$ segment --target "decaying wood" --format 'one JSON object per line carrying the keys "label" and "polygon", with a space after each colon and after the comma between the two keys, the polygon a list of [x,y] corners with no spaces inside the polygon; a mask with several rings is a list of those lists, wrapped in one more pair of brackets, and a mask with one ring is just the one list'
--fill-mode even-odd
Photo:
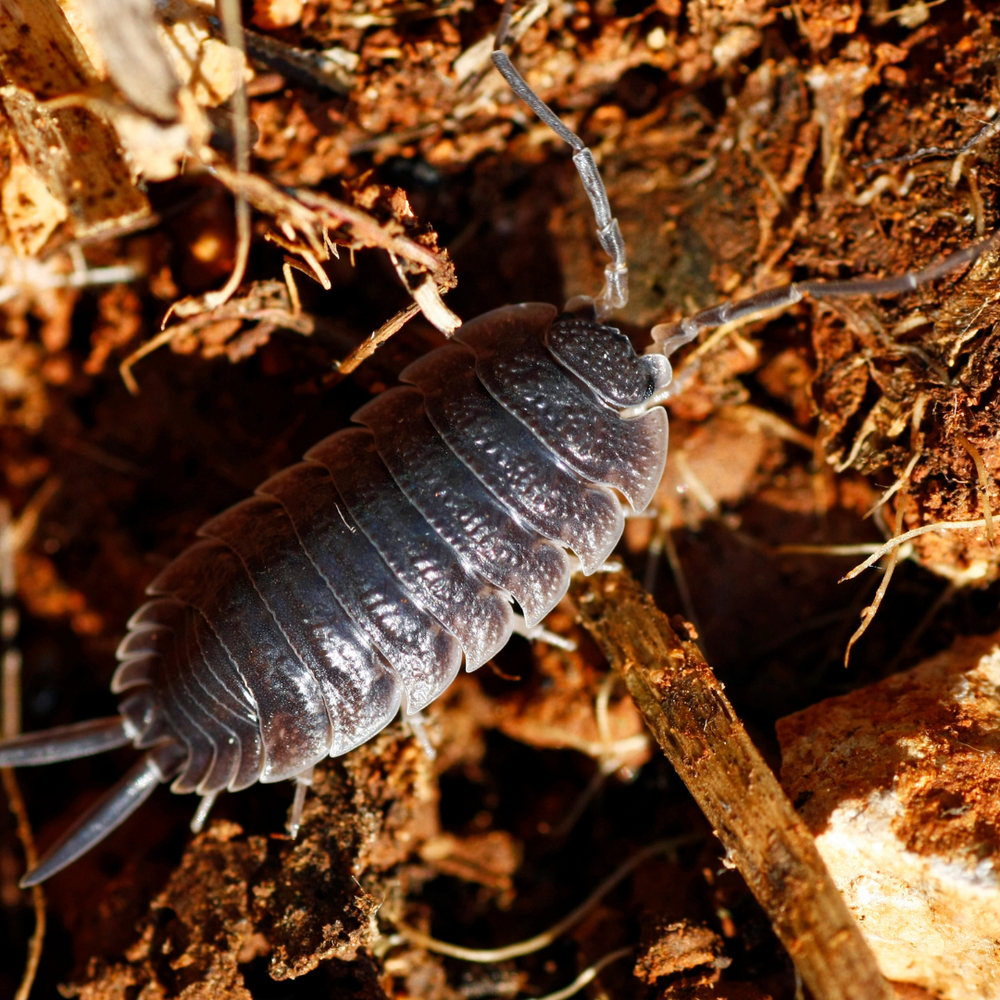
{"label": "decaying wood", "polygon": [[894,993],[881,974],[859,928],[833,882],[809,832],[738,719],[719,682],[693,641],[682,639],[649,596],[626,571],[579,579],[571,591],[584,623],[621,677],[663,750],[702,809],[727,851],[727,861],[737,868],[767,914],[805,982],[817,1000],[889,1000]]}

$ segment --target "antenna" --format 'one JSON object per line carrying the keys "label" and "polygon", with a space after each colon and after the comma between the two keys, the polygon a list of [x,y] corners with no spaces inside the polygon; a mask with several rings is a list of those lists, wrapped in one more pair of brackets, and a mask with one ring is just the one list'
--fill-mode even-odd
{"label": "antenna", "polygon": [[607,193],[592,153],[578,137],[531,88],[516,68],[502,47],[507,37],[511,18],[512,0],[505,0],[492,52],[492,61],[512,90],[538,118],[574,149],[573,160],[591,204],[597,224],[597,235],[602,248],[612,261],[605,268],[605,285],[595,302],[598,320],[603,320],[608,314],[625,306],[628,300],[628,273],[625,244],[617,220],[612,215]]}

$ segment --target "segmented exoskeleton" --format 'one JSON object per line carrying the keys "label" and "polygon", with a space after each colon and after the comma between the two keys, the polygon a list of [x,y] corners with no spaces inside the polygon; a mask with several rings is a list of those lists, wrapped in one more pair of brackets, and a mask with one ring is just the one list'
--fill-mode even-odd
{"label": "segmented exoskeleton", "polygon": [[140,805],[158,784],[172,779],[172,791],[200,793],[199,825],[218,792],[287,779],[300,781],[291,824],[295,828],[307,776],[316,761],[345,753],[374,736],[401,710],[412,717],[447,689],[462,665],[475,670],[503,647],[518,624],[512,602],[524,613],[522,631],[536,625],[566,592],[574,557],[585,574],[600,568],[623,532],[623,499],[635,512],[646,508],[662,475],[667,449],[666,399],[672,380],[667,355],[708,327],[800,301],[801,297],[905,292],[975,258],[993,241],[965,250],[922,272],[880,281],[799,283],[705,311],[678,324],[653,328],[659,352],[638,356],[628,340],[603,320],[628,299],[625,249],[590,151],[529,88],[500,49],[509,17],[505,11],[493,59],[515,92],[568,143],[595,212],[600,243],[611,259],[601,296],[571,300],[563,313],[542,303],[506,306],[466,323],[452,341],[403,370],[401,386],[383,393],[353,415],[359,426],[338,432],[309,450],[304,461],[269,479],[249,498],[203,525],[200,538],[155,578],[121,645],[112,690],[125,695],[118,716],[0,742],[0,766],[49,763],[132,743],[148,752],[57,844],[21,884],[39,883],[89,849]]}

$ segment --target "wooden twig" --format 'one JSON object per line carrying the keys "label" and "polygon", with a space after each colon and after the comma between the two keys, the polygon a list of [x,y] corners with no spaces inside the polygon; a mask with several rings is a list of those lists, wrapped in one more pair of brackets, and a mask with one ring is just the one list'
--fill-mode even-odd
{"label": "wooden twig", "polygon": [[337,365],[337,373],[341,376],[351,373],[365,360],[373,354],[381,344],[385,342],[405,325],[419,311],[420,307],[417,303],[412,303],[404,309],[398,312],[352,351],[350,355]]}
{"label": "wooden twig", "polygon": [[816,1000],[892,1000],[893,991],[880,972],[858,926],[829,875],[813,839],[739,721],[721,686],[695,644],[681,639],[638,583],[625,571],[576,579],[571,590],[584,624],[621,677],[658,742],[703,811],[727,851],[727,855],[769,917],[775,931]]}
{"label": "wooden twig", "polygon": [[[0,641],[3,701],[0,705],[0,736],[7,738],[18,735],[20,728],[21,687],[20,683],[21,657],[14,645],[18,629],[18,616],[14,601],[17,583],[14,558],[19,539],[27,540],[34,528],[41,507],[59,485],[55,480],[49,482],[15,524],[12,520],[10,506],[6,498],[0,499]],[[46,931],[46,907],[44,894],[39,884],[31,889],[35,918],[35,928],[29,944],[21,981],[13,1000],[28,1000],[35,980],[43,949]],[[12,768],[0,768],[0,776],[29,870],[37,865],[37,853],[25,803]]]}
{"label": "wooden twig", "polygon": [[[30,941],[20,984],[13,1000],[28,1000],[39,968],[46,932],[46,909],[45,896],[40,884],[31,887],[32,901],[35,917],[35,927]],[[37,865],[38,859],[24,801],[13,768],[0,768],[0,773],[9,807],[15,819],[17,835],[22,845],[29,870]]]}

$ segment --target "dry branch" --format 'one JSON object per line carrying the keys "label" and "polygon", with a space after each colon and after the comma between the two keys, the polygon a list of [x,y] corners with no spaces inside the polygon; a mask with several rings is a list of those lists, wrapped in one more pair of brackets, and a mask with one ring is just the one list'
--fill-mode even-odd
{"label": "dry branch", "polygon": [[818,1000],[889,1000],[893,995],[818,852],[813,839],[739,721],[722,688],[694,642],[682,640],[638,583],[625,570],[578,580],[571,591],[584,623],[623,680],[664,752],[700,806],[727,851],[727,858],[739,871],[768,916],[807,986]]}

